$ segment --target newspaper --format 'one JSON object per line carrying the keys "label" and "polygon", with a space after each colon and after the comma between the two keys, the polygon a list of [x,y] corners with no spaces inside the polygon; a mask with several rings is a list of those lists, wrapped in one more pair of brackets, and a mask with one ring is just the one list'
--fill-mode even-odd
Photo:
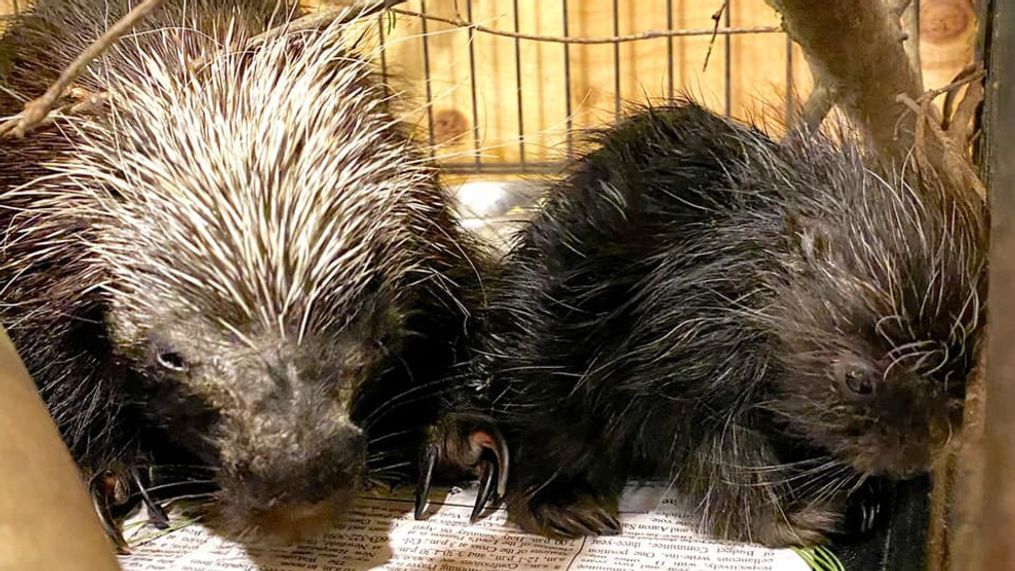
{"label": "newspaper", "polygon": [[364,494],[336,528],[316,539],[291,548],[243,547],[217,537],[196,524],[150,539],[154,529],[146,525],[133,528],[128,536],[133,552],[119,559],[125,571],[229,571],[262,569],[268,571],[326,570],[330,571],[391,570],[485,571],[559,571],[708,570],[751,571],[807,571],[808,565],[792,550],[773,550],[751,545],[720,542],[697,534],[689,523],[688,512],[680,500],[669,496],[662,487],[643,485],[628,488],[621,503],[622,534],[615,536],[556,541],[524,533],[508,522],[503,507],[491,510],[475,525],[468,521],[476,491],[456,488],[433,494],[426,521],[413,520],[411,494],[407,491]]}

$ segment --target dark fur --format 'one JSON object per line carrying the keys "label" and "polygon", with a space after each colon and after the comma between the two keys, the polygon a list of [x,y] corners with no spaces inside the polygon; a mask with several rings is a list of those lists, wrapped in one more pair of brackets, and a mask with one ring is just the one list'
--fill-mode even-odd
{"label": "dark fur", "polygon": [[[88,249],[103,233],[83,208],[80,218],[46,215],[41,200],[63,200],[58,191],[43,198],[22,186],[53,172],[48,165],[78,153],[80,125],[62,121],[20,139],[0,143],[0,219],[4,248],[0,268],[0,318],[33,375],[71,451],[86,475],[141,466],[159,469],[172,481],[208,480],[219,486],[220,513],[226,533],[273,533],[270,522],[252,522],[250,518],[275,507],[311,504],[356,488],[364,479],[390,477],[414,460],[420,428],[433,421],[434,399],[449,387],[443,376],[466,342],[470,315],[480,299],[477,269],[482,259],[475,244],[459,229],[448,204],[451,200],[432,174],[410,198],[433,212],[426,224],[410,230],[419,244],[402,244],[402,251],[419,251],[418,265],[438,276],[408,272],[400,282],[363,288],[341,315],[324,315],[298,343],[299,322],[285,323],[285,335],[234,316],[232,304],[209,289],[172,293],[155,287],[134,292],[148,305],[166,309],[187,301],[189,312],[153,316],[140,310],[111,317],[111,291],[131,290]],[[87,39],[96,36],[124,10],[124,2],[50,0],[12,26],[1,47],[14,58],[0,94],[0,115],[14,114],[28,98],[41,95]],[[95,94],[104,91],[102,66],[125,66],[160,42],[182,41],[194,55],[213,54],[227,22],[235,20],[237,39],[254,36],[287,16],[272,0],[192,0],[169,3],[141,27],[150,30],[177,26],[185,18],[197,31],[143,34],[125,41],[77,83]],[[251,399],[267,377],[278,388],[230,417],[185,373],[166,372],[159,355],[182,355],[207,377],[235,378],[240,385],[228,390],[241,396],[249,379]],[[223,319],[253,343],[241,344],[216,322]],[[331,426],[334,412],[348,413],[352,425]],[[385,136],[399,142],[406,136],[393,122]],[[172,251],[158,252],[169,267],[181,264]],[[100,113],[94,121],[132,120]],[[382,268],[359,267],[356,278]],[[285,121],[268,109],[264,121]],[[82,30],[80,13],[95,19]],[[422,161],[422,153],[404,160]],[[382,250],[379,264],[390,260]]]}
{"label": "dark fur", "polygon": [[[493,297],[491,331],[479,375],[488,381],[492,410],[513,450],[507,502],[510,516],[527,529],[557,537],[616,532],[617,496],[630,476],[665,476],[692,501],[703,529],[725,538],[780,546],[818,542],[841,527],[848,492],[871,476],[903,477],[926,470],[959,419],[964,382],[973,364],[984,319],[986,213],[976,198],[955,198],[931,187],[919,197],[893,177],[884,182],[866,169],[858,145],[847,136],[776,143],[757,130],[721,118],[690,102],[642,111],[600,135],[597,148],[579,162],[517,238]],[[870,372],[871,394],[852,393],[844,381],[848,366]]]}

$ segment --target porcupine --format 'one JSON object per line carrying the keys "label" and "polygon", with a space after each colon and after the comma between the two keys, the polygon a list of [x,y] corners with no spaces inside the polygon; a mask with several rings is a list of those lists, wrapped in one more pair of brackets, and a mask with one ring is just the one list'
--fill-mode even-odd
{"label": "porcupine", "polygon": [[596,145],[546,197],[546,203],[516,238],[491,299],[491,326],[478,368],[513,459],[506,499],[509,517],[527,530],[557,537],[618,533],[617,498],[629,477],[666,477],[689,500],[701,529],[726,539],[758,542],[770,546],[807,545],[870,527],[879,488],[928,470],[960,420],[965,381],[974,364],[984,323],[987,212],[979,198],[957,194],[876,159],[847,128],[774,142],[759,129],[719,117],[687,99],[638,112],[600,134]]}
{"label": "porcupine", "polygon": [[[202,481],[214,486],[202,512],[209,524],[230,537],[285,539],[314,532],[343,509],[358,486],[416,458],[416,437],[433,416],[432,400],[447,386],[442,380],[468,338],[471,312],[480,299],[482,251],[457,224],[451,203],[431,163],[390,110],[393,95],[375,75],[357,36],[338,28],[283,31],[255,44],[248,40],[298,15],[295,7],[270,0],[172,0],[88,67],[74,85],[88,95],[103,97],[101,106],[0,145],[0,221],[4,230],[0,318],[32,373],[73,455],[95,489],[98,508],[120,542],[113,517],[123,503],[147,494],[123,485],[147,482],[156,467],[174,480],[160,486],[172,498],[175,483]],[[0,112],[13,115],[28,98],[41,94],[70,60],[129,8],[127,0],[44,0],[11,27],[3,42],[14,58],[0,101]]]}

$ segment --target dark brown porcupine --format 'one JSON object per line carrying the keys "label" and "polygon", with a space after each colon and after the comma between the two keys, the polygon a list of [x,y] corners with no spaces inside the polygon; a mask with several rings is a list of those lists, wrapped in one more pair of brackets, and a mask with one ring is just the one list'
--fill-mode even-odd
{"label": "dark brown porcupine", "polygon": [[491,296],[490,333],[475,363],[491,404],[489,412],[504,431],[512,455],[506,500],[510,517],[528,530],[558,537],[618,532],[617,499],[628,477],[670,477],[675,489],[690,498],[703,530],[725,538],[779,546],[812,544],[842,530],[855,490],[927,471],[960,420],[965,381],[975,361],[983,325],[986,294],[986,210],[976,196],[955,196],[931,185],[918,191],[905,176],[879,176],[850,135],[795,137],[778,144],[758,130],[724,119],[688,101],[639,112],[603,133],[597,145],[547,197],[546,203],[517,238]]}
{"label": "dark brown porcupine", "polygon": [[[75,86],[88,94],[103,94],[103,107],[88,115],[65,118],[24,138],[0,143],[0,225],[3,229],[0,319],[23,356],[74,456],[94,485],[105,517],[140,497],[137,488],[120,495],[122,480],[157,481],[162,498],[192,493],[202,483],[208,522],[229,536],[283,538],[314,531],[332,519],[366,480],[387,477],[413,462],[420,429],[433,420],[438,395],[449,388],[445,375],[468,338],[470,316],[479,299],[478,248],[460,229],[433,168],[389,110],[391,95],[375,77],[356,37],[338,25],[311,31],[286,31],[252,47],[248,39],[294,16],[294,7],[271,0],[173,0],[88,67]],[[0,94],[0,112],[13,115],[27,99],[41,94],[73,57],[127,10],[128,0],[44,0],[12,26],[2,42],[15,60]]]}

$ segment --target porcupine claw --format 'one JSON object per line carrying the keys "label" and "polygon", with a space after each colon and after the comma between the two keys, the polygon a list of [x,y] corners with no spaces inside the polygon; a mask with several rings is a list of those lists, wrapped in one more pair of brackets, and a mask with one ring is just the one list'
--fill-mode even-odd
{"label": "porcupine claw", "polygon": [[168,516],[162,506],[152,500],[147,490],[145,485],[142,481],[138,470],[135,466],[130,469],[132,479],[138,490],[144,504],[147,510],[149,522],[153,524],[157,529],[164,530],[169,528],[170,524]]}
{"label": "porcupine claw", "polygon": [[416,488],[415,509],[415,519],[422,519],[429,494],[434,470],[439,462],[476,474],[480,477],[479,489],[470,520],[475,522],[489,503],[496,498],[503,498],[506,490],[509,462],[509,451],[505,440],[498,429],[487,416],[472,414],[451,414],[432,428],[430,439],[425,447],[421,460],[420,478]]}
{"label": "porcupine claw", "polygon": [[[482,469],[479,487],[475,504],[470,517],[470,522],[475,523],[484,510],[489,501],[494,497],[496,489],[495,482],[499,485],[500,475],[499,463],[495,460],[485,460],[481,462]],[[496,481],[494,476],[495,472],[497,474]]]}
{"label": "porcupine claw", "polygon": [[881,480],[867,481],[867,483],[850,496],[846,514],[846,533],[865,535],[873,531],[886,517],[886,504],[892,492],[891,487]]}
{"label": "porcupine claw", "polygon": [[92,478],[89,487],[90,494],[92,498],[93,506],[107,535],[114,544],[118,552],[125,555],[131,552],[120,530],[119,519],[114,513],[114,509],[118,512],[130,507],[130,498],[126,488],[127,483],[114,472],[108,471],[95,474]]}
{"label": "porcupine claw", "polygon": [[422,520],[427,503],[432,481],[433,472],[436,464],[438,453],[437,445],[430,443],[425,446],[422,457],[420,474],[415,493],[415,505],[414,516],[416,520]]}

